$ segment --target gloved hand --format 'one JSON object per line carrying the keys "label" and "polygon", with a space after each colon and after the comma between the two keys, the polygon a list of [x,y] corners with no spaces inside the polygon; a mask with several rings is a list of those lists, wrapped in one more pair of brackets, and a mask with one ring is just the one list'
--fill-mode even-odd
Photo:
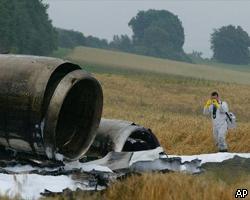
{"label": "gloved hand", "polygon": [[213,99],[212,102],[213,106],[214,104],[217,109],[220,107],[220,106],[217,100]]}
{"label": "gloved hand", "polygon": [[206,103],[204,107],[206,108],[210,108],[208,107],[212,104],[212,100],[210,98]]}

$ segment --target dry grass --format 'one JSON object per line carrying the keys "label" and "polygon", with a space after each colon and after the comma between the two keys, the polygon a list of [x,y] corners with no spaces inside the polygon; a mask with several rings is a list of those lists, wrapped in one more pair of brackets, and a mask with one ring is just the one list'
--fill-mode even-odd
{"label": "dry grass", "polygon": [[[202,116],[201,112],[204,102],[212,90],[219,90],[230,105],[233,111],[237,113],[239,120],[239,126],[237,130],[228,134],[228,141],[230,145],[230,150],[234,152],[250,152],[250,139],[249,135],[250,125],[248,121],[250,114],[250,93],[247,86],[208,82],[191,79],[166,78],[157,76],[139,75],[131,76],[100,74],[95,74],[103,86],[104,94],[104,117],[125,119],[137,122],[151,128],[158,137],[162,145],[168,153],[175,154],[193,154],[215,152],[216,150],[213,144],[210,119]],[[177,173],[163,174],[159,173],[149,174],[145,174],[141,176],[132,176],[124,180],[115,183],[103,193],[98,192],[90,194],[85,192],[78,192],[68,196],[64,195],[55,199],[86,199],[129,200],[133,199],[142,200],[156,200],[160,199],[173,200],[228,200],[235,199],[234,195],[237,188],[245,188],[250,189],[250,175],[242,173],[233,176],[232,170],[223,172],[210,172],[200,175],[192,175]]]}
{"label": "dry grass", "polygon": [[[214,147],[211,131],[211,119],[202,115],[202,108],[211,91],[218,90],[222,96],[229,104],[231,110],[236,113],[238,120],[238,126],[237,130],[229,132],[227,139],[230,152],[250,152],[250,134],[249,136],[250,125],[249,121],[250,115],[250,93],[249,86],[208,81],[198,79],[170,76],[164,73],[182,74],[188,76],[200,76],[217,81],[223,72],[218,69],[204,67],[164,60],[118,53],[86,48],[82,48],[69,56],[72,59],[81,63],[90,63],[95,61],[95,64],[116,66],[121,68],[134,66],[140,69],[140,65],[145,70],[152,70],[163,73],[163,75],[151,75],[147,74],[127,75],[94,74],[100,81],[102,85],[104,93],[104,117],[109,118],[115,118],[133,121],[151,128],[158,138],[161,144],[169,154],[195,154],[216,152],[218,150]],[[233,176],[229,173],[222,177],[218,177],[216,173],[208,173],[197,176],[177,173],[165,174],[145,174],[141,176],[132,176],[125,180],[114,183],[104,194],[100,193],[91,194],[84,192],[79,192],[72,196],[61,196],[53,199],[109,199],[117,200],[143,199],[196,200],[227,200],[234,199],[234,194],[237,188],[245,188],[250,189],[250,174],[241,174],[238,176]],[[230,73],[228,77],[222,76],[225,80],[250,83],[249,75],[231,71],[226,71],[225,74]],[[207,69],[210,73],[204,73]],[[196,72],[197,67],[201,69]],[[227,181],[228,176],[231,180]]]}
{"label": "dry grass", "polygon": [[211,122],[209,118],[202,115],[203,106],[211,91],[218,90],[221,94],[223,99],[227,101],[231,110],[235,112],[238,118],[238,127],[236,131],[230,131],[228,135],[229,150],[235,152],[250,152],[250,135],[249,137],[250,124],[248,120],[250,117],[250,92],[248,86],[219,83],[207,82],[196,80],[181,78],[172,80],[167,78],[156,76],[137,75],[133,76],[103,75],[98,74],[97,77],[100,81],[104,91],[104,117],[109,118],[115,118],[129,120],[136,122],[152,129],[159,139],[162,145],[169,154],[196,154],[214,152],[216,151],[213,142],[211,131]]}
{"label": "dry grass", "polygon": [[171,61],[172,60],[161,59],[150,57],[118,52],[84,47],[79,47],[67,56],[68,59],[73,60],[77,62],[105,66],[114,67],[120,69],[131,69],[142,70],[150,72],[154,72],[166,74],[183,75],[185,76],[211,80],[219,80],[228,82],[232,82],[246,84],[250,84],[250,74],[248,69],[244,72],[237,71],[224,68],[218,68],[213,66],[189,64],[181,62]]}
{"label": "dry grass", "polygon": [[[232,111],[237,112],[239,126],[236,131],[230,131],[227,138],[230,148],[229,150],[233,152],[250,152],[250,135],[249,137],[250,124],[248,120],[250,116],[250,92],[248,86],[202,81],[184,78],[167,78],[156,76],[141,75],[127,76],[118,75],[98,74],[97,77],[100,81],[103,87],[105,100],[104,103],[104,116],[108,118],[117,118],[131,120],[139,123],[151,128],[159,138],[160,142],[167,152],[171,154],[195,154],[215,152],[217,151],[213,143],[211,131],[211,123],[210,119],[202,115],[202,110],[204,102],[208,98],[211,91],[218,90],[229,104]],[[101,197],[103,199],[123,200],[138,199],[138,200],[145,199],[152,200],[156,199],[183,200],[227,200],[234,199],[234,194],[237,188],[246,188],[250,189],[250,174],[236,173],[238,175],[233,176],[233,170],[226,171],[224,172],[222,168],[219,172],[211,172],[198,176],[183,174],[145,174],[142,176],[133,176],[127,179],[116,183],[109,188]],[[92,198],[95,199],[97,196],[93,194]],[[96,195],[100,198],[100,194]]]}
{"label": "dry grass", "polygon": [[[104,117],[130,120],[151,128],[158,138],[161,144],[169,154],[195,154],[216,152],[218,150],[214,147],[211,131],[211,119],[202,115],[202,108],[211,91],[218,90],[222,96],[229,104],[231,110],[235,112],[238,118],[238,127],[236,131],[230,131],[227,138],[229,145],[229,150],[233,152],[250,152],[250,138],[249,134],[250,126],[249,120],[250,116],[250,95],[249,86],[206,81],[198,79],[186,78],[169,75],[165,73],[180,74],[187,76],[199,76],[214,80],[218,80],[224,72],[210,67],[197,66],[170,61],[126,54],[87,48],[81,48],[76,50],[68,57],[80,63],[93,63],[104,67],[100,71],[104,72],[107,66],[112,66],[115,73],[121,69],[134,67],[138,70],[142,69],[143,73],[136,71],[124,75],[104,74],[98,73],[94,75],[100,80],[104,93]],[[125,180],[119,181],[115,183],[103,193],[86,194],[86,192],[78,193],[71,199],[93,199],[128,200],[132,199],[145,200],[164,199],[173,200],[227,200],[234,199],[234,194],[237,188],[246,188],[250,189],[250,174],[237,173],[234,177],[230,170],[222,173],[220,171],[215,173],[211,172],[197,176],[177,173],[165,174],[145,174],[141,176],[132,176]],[[222,76],[224,80],[250,83],[249,74],[244,75],[241,73],[231,71],[227,71],[231,76]],[[151,75],[144,70],[162,72],[162,75]],[[69,197],[63,196],[58,199],[66,199]],[[230,181],[225,179],[230,178]],[[224,174],[221,176],[217,174]]]}
{"label": "dry grass", "polygon": [[133,199],[142,200],[156,200],[160,199],[173,200],[233,200],[236,189],[243,187],[250,188],[250,177],[238,178],[234,184],[227,184],[221,181],[214,181],[214,179],[207,175],[194,177],[193,175],[177,174],[145,174],[141,176],[134,176],[124,181],[116,183],[109,189],[105,195],[105,199],[110,199],[129,200]]}
{"label": "dry grass", "polygon": [[[144,174],[141,176],[132,176],[125,180],[118,181],[110,187],[106,191],[102,192],[95,192],[91,193],[87,192],[76,192],[72,194],[67,194],[67,193],[62,196],[51,198],[45,198],[48,200],[56,200],[54,199],[63,200],[69,199],[104,200],[129,200],[133,199],[140,200],[162,200],[160,199],[167,200],[231,200],[235,199],[235,193],[237,189],[250,189],[250,177],[249,175],[237,177],[239,178],[235,179],[233,183],[228,183],[222,180],[214,178],[213,175],[208,173],[204,175],[195,176],[186,174],[176,173],[163,174],[159,173],[150,173],[148,174]],[[246,199],[250,199],[248,195]]]}

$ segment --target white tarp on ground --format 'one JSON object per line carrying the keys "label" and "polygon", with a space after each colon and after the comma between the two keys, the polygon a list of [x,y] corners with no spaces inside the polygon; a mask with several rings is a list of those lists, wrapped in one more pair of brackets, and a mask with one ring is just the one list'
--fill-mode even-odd
{"label": "white tarp on ground", "polygon": [[35,174],[18,174],[14,175],[6,174],[0,174],[0,194],[3,195],[13,198],[15,197],[25,199],[37,199],[41,196],[40,193],[44,192],[45,189],[55,192],[62,192],[63,189],[68,188],[74,191],[78,188],[85,189],[84,184],[84,183],[80,184],[80,183],[72,180],[70,176],[63,175],[57,176],[46,176]]}
{"label": "white tarp on ground", "polygon": [[[55,169],[45,168],[33,167],[29,165],[15,165],[17,166],[2,168],[9,171],[21,173],[23,172],[25,174],[0,174],[0,194],[10,196],[8,197],[13,197],[17,195],[24,199],[36,199],[40,197],[42,192],[46,189],[53,192],[61,192],[65,189],[68,188],[74,191],[78,188],[83,189],[91,189],[85,186],[84,181],[80,182],[72,179],[71,176],[61,175],[57,176],[33,174],[27,172],[34,170],[44,170],[51,171]],[[124,168],[129,167],[137,163],[150,162],[159,159],[159,154],[162,150],[161,147],[153,150],[137,152],[121,152],[122,158],[120,163],[117,167],[121,167],[122,163],[127,162]],[[191,161],[197,159],[201,160],[201,164],[208,162],[221,162],[232,158],[237,155],[244,158],[250,158],[250,153],[215,153],[211,154],[191,155],[188,156],[170,155],[169,154],[168,158],[174,158],[176,157],[181,158],[182,163]],[[80,169],[84,171],[88,172],[92,170],[108,172],[112,172],[112,165],[111,163],[110,168],[104,165],[110,162],[110,155],[109,157],[94,161],[86,163],[74,162],[66,164],[65,169],[69,170],[72,169]],[[120,154],[115,155],[118,159]],[[114,159],[113,162],[117,162]]]}

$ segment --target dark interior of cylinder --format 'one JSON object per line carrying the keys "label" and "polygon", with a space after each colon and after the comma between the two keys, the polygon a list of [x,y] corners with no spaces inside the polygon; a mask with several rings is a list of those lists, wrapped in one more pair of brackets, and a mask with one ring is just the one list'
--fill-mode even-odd
{"label": "dark interior of cylinder", "polygon": [[42,116],[43,118],[47,110],[49,103],[54,92],[54,91],[61,80],[61,79],[65,77],[65,75],[75,70],[80,69],[82,69],[78,66],[70,63],[65,63],[56,68],[56,69],[52,74],[47,84],[47,86],[45,92],[42,109]]}
{"label": "dark interior of cylinder", "polygon": [[56,131],[56,136],[55,140],[56,142],[56,146],[60,153],[64,155],[69,158],[73,158],[78,156],[83,153],[81,152],[88,147],[93,138],[92,133],[93,126],[96,126],[96,114],[97,109],[100,109],[100,105],[102,101],[102,98],[99,84],[95,80],[91,79],[83,79],[75,84],[71,89],[64,100],[59,116]]}
{"label": "dark interior of cylinder", "polygon": [[160,146],[160,145],[157,139],[150,129],[143,128],[139,128],[132,132],[132,133],[127,139],[122,150],[122,151],[126,152],[135,151],[140,151],[154,149]]}

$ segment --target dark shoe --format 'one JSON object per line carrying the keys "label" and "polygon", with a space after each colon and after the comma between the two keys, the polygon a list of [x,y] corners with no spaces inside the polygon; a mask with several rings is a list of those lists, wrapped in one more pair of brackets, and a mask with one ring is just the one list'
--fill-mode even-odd
{"label": "dark shoe", "polygon": [[228,150],[226,149],[222,149],[224,150],[219,150],[219,152],[228,152]]}

